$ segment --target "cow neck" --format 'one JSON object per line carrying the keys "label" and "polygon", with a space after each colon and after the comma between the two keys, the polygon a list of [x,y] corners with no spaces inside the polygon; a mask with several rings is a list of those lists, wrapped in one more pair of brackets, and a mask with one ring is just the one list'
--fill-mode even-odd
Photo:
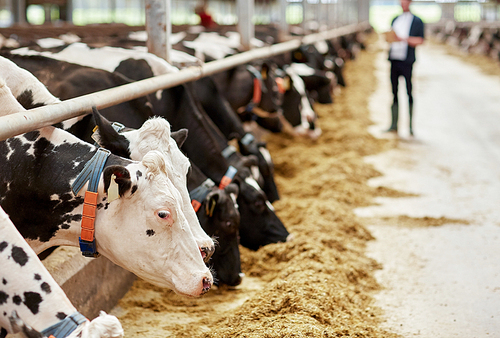
{"label": "cow neck", "polygon": [[76,312],[69,316],[68,316],[57,323],[41,331],[41,333],[48,337],[63,338],[68,336],[79,326],[87,321],[86,317],[79,313],[80,312]]}
{"label": "cow neck", "polygon": [[248,112],[252,112],[252,111],[254,107],[259,105],[261,100],[263,88],[263,81],[261,73],[254,67],[250,65],[247,65],[246,68],[249,71],[253,78],[253,92],[252,99],[249,104],[245,107],[245,111]]}
{"label": "cow neck", "polygon": [[98,149],[91,159],[86,163],[83,169],[72,184],[72,190],[75,196],[76,196],[86,182],[89,182],[88,188],[85,192],[84,204],[82,213],[81,234],[79,241],[80,249],[84,257],[97,257],[100,255],[97,251],[95,237],[95,217],[97,205],[98,191],[99,180],[105,164],[110,154],[109,150],[102,148],[98,148]]}

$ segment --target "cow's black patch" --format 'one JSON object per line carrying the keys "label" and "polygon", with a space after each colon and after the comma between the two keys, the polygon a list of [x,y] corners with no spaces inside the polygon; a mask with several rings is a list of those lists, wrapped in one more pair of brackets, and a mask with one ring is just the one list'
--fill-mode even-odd
{"label": "cow's black patch", "polygon": [[25,292],[24,294],[24,298],[25,298],[23,303],[25,304],[33,314],[37,314],[39,310],[39,304],[41,303],[42,299],[42,298],[39,293],[33,292]]}
{"label": "cow's black patch", "polygon": [[153,236],[155,233],[155,231],[151,229],[148,229],[146,232],[147,235],[149,236]]}
{"label": "cow's black patch", "polygon": [[[45,138],[40,138],[40,133],[35,131],[0,142],[0,161],[2,165],[0,169],[0,194],[3,198],[1,205],[23,236],[28,239],[48,242],[60,228],[60,224],[69,224],[74,221],[81,220],[81,215],[75,215],[71,213],[77,206],[83,204],[83,196],[75,197],[71,192],[70,181],[75,178],[92,155],[91,146],[83,143],[73,143],[67,142],[59,145],[55,145]],[[32,143],[23,140],[37,140]],[[33,152],[26,151],[32,146]]]}
{"label": "cow's black patch", "polygon": [[138,187],[137,185],[133,185],[131,190],[131,194],[133,194],[137,191]]}
{"label": "cow's black patch", "polygon": [[103,203],[99,203],[98,205],[97,203],[97,209],[99,210],[103,208],[104,206],[104,204]]}
{"label": "cow's black patch", "polygon": [[14,295],[12,299],[14,304],[19,305],[22,303],[22,298],[18,295]]}
{"label": "cow's black patch", "polygon": [[41,287],[42,291],[43,291],[48,294],[51,293],[51,288],[49,284],[45,282],[44,281],[41,285]]}
{"label": "cow's black patch", "polygon": [[41,280],[41,276],[37,273],[34,274],[34,279],[37,280]]}
{"label": "cow's black patch", "polygon": [[136,175],[138,181],[140,177],[142,177],[143,174],[142,173],[140,170],[137,170]]}
{"label": "cow's black patch", "polygon": [[0,291],[0,305],[6,303],[9,297],[10,296],[3,291]]}
{"label": "cow's black patch", "polygon": [[40,136],[40,132],[38,131],[31,131],[33,132],[29,132],[23,135],[25,139],[26,139],[31,142],[33,142]]}
{"label": "cow's black patch", "polygon": [[38,107],[45,105],[42,103],[34,103],[33,94],[31,90],[25,90],[16,98],[19,103],[27,110]]}
{"label": "cow's black patch", "polygon": [[57,312],[56,317],[61,320],[65,319],[68,316],[63,312]]}
{"label": "cow's black patch", "polygon": [[23,266],[28,262],[29,258],[23,248],[15,246],[13,246],[12,250],[11,255],[14,261],[20,265]]}
{"label": "cow's black patch", "polygon": [[8,243],[4,241],[0,243],[0,252],[2,252],[8,245]]}
{"label": "cow's black patch", "polygon": [[61,229],[69,229],[70,228],[70,224],[65,223],[61,225]]}
{"label": "cow's black patch", "polygon": [[7,280],[4,278],[2,278],[2,284],[6,285],[7,284]]}
{"label": "cow's black patch", "polygon": [[104,209],[107,210],[110,203],[106,203]]}

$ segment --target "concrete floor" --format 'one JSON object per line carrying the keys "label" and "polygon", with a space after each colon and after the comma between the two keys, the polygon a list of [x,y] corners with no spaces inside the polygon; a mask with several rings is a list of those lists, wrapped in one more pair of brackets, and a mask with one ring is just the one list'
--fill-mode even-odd
{"label": "concrete floor", "polygon": [[[379,205],[357,209],[357,215],[365,217],[379,217],[405,215],[412,217],[444,217],[462,220],[470,224],[453,223],[435,227],[405,227],[373,222],[368,228],[376,238],[368,246],[368,254],[384,265],[376,276],[385,289],[376,295],[378,305],[385,310],[388,328],[407,337],[500,337],[500,77],[485,75],[476,67],[447,54],[442,47],[429,44],[418,47],[413,79],[415,105],[414,128],[416,137],[412,139],[407,136],[407,104],[403,105],[400,122],[400,142],[396,149],[366,159],[384,174],[370,181],[371,185],[388,187],[419,195],[415,197],[377,199]],[[377,56],[377,72],[379,87],[371,98],[370,109],[375,124],[370,130],[378,137],[390,137],[381,132],[390,125],[390,107],[392,100],[389,78],[389,64],[385,50]],[[400,85],[400,102],[404,96],[404,85]]]}

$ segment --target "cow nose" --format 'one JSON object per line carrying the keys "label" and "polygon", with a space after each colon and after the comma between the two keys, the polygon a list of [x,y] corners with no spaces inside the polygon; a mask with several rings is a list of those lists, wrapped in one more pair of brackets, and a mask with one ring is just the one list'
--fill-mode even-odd
{"label": "cow nose", "polygon": [[289,234],[286,239],[286,242],[290,242],[293,241],[295,236],[293,234]]}
{"label": "cow nose", "polygon": [[212,281],[208,278],[206,277],[204,277],[202,282],[203,284],[202,293],[201,293],[202,295],[209,291],[212,285]]}

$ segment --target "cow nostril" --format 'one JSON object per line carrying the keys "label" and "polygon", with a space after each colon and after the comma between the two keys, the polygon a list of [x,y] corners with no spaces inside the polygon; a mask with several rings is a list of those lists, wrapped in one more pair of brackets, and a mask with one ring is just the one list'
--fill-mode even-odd
{"label": "cow nostril", "polygon": [[206,248],[200,248],[200,252],[203,260],[206,262],[207,258]]}
{"label": "cow nostril", "polygon": [[206,277],[204,277],[202,282],[203,284],[202,294],[204,294],[209,291],[212,285],[212,283],[210,279]]}

